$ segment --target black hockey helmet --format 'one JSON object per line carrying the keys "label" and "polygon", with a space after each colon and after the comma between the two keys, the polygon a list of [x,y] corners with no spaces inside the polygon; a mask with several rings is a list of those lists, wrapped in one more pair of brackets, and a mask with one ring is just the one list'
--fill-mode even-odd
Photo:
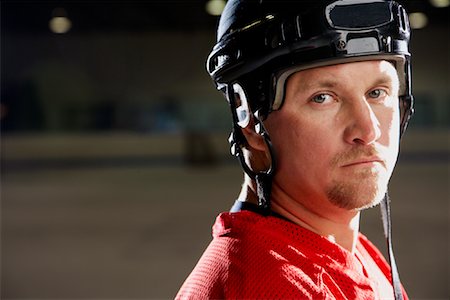
{"label": "black hockey helmet", "polygon": [[407,13],[402,6],[392,0],[299,0],[291,1],[271,0],[229,0],[221,16],[217,34],[217,42],[207,60],[207,70],[219,89],[226,93],[227,86],[239,89],[239,93],[247,98],[252,111],[257,112],[264,118],[272,111],[280,108],[283,104],[285,83],[287,78],[296,71],[316,67],[349,62],[380,59],[390,60],[395,64],[400,80],[401,130],[403,134],[413,110],[413,99],[411,93],[410,54],[408,48],[410,30]]}

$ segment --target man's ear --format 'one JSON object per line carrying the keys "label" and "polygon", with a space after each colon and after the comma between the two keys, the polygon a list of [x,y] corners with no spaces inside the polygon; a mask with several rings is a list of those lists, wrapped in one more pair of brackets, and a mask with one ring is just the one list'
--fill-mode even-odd
{"label": "man's ear", "polygon": [[260,151],[265,151],[266,147],[263,137],[257,132],[256,126],[255,117],[252,111],[248,102],[247,96],[242,87],[237,83],[233,84],[233,89],[236,108],[235,109],[237,119],[237,123],[241,129],[249,147],[255,150]]}
{"label": "man's ear", "polygon": [[264,139],[257,131],[256,128],[256,124],[254,118],[255,118],[253,114],[250,114],[250,118],[247,126],[241,129],[243,134],[246,139],[248,144],[252,149],[265,152],[267,149]]}
{"label": "man's ear", "polygon": [[252,113],[248,124],[245,128],[241,128],[242,133],[244,136],[247,142],[243,149],[245,160],[248,166],[256,173],[265,172],[271,168],[272,160],[271,154],[265,139],[260,133],[258,129],[259,123],[254,120],[258,117],[254,116]]}

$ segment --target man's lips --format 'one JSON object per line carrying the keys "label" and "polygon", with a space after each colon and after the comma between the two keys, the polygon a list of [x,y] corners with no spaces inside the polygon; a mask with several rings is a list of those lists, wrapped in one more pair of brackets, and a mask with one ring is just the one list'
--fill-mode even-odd
{"label": "man's lips", "polygon": [[362,158],[354,160],[351,161],[342,165],[342,167],[362,166],[365,165],[372,165],[376,163],[378,163],[384,166],[385,166],[385,161],[382,159],[378,157],[370,157],[368,158]]}

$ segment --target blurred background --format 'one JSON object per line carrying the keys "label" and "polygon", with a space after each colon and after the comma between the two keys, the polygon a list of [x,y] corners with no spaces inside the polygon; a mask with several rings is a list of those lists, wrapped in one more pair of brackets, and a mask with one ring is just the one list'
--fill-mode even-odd
{"label": "blurred background", "polygon": [[[1,299],[169,299],[173,297],[211,239],[210,230],[217,214],[230,208],[239,191],[242,178],[240,167],[229,155],[227,140],[230,126],[227,104],[215,89],[204,68],[204,62],[215,40],[215,27],[225,1],[3,1],[1,6]],[[412,27],[413,89],[416,99],[416,114],[402,143],[401,156],[390,186],[393,203],[394,243],[401,277],[412,299],[449,299],[449,195],[450,63],[449,0],[431,1],[400,1],[409,9]],[[363,213],[362,229],[384,252],[385,246],[378,208]]]}

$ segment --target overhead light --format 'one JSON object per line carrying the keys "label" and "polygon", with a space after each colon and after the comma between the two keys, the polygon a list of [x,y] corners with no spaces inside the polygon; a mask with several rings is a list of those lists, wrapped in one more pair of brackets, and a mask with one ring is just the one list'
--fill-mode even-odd
{"label": "overhead light", "polygon": [[410,25],[412,29],[421,29],[427,26],[428,22],[428,18],[424,13],[420,12],[409,13],[409,19]]}
{"label": "overhead light", "polygon": [[224,0],[209,0],[206,4],[205,8],[208,14],[215,16],[220,16],[226,4],[226,1]]}
{"label": "overhead light", "polygon": [[72,23],[70,19],[68,18],[66,10],[63,8],[55,8],[52,13],[52,17],[49,22],[49,27],[51,31],[55,33],[62,34],[68,32],[71,28],[72,27]]}
{"label": "overhead light", "polygon": [[429,1],[433,6],[438,8],[442,8],[450,6],[450,0],[429,0]]}
{"label": "overhead light", "polygon": [[65,33],[69,31],[72,25],[71,20],[66,17],[54,17],[50,20],[49,24],[50,30],[55,33],[61,34]]}

